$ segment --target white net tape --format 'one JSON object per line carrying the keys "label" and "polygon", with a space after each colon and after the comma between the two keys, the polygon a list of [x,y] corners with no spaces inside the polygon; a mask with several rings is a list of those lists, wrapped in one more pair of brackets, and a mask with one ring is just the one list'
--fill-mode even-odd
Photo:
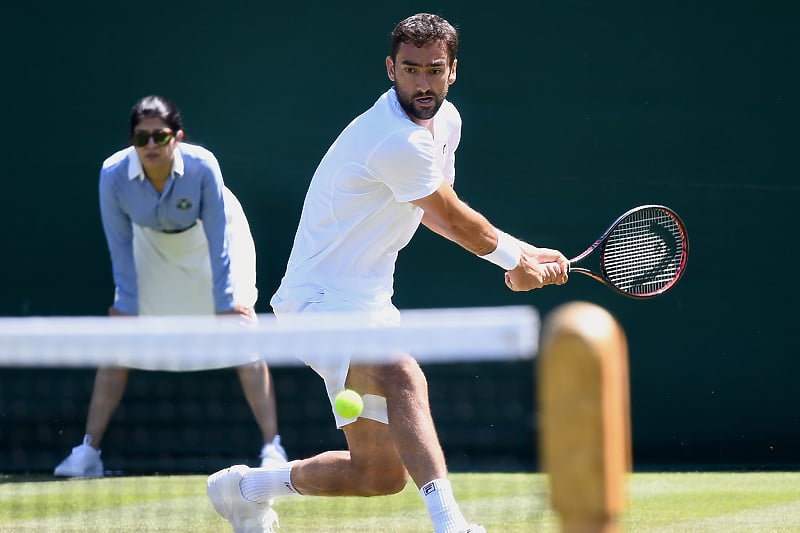
{"label": "white net tape", "polygon": [[397,352],[409,352],[422,362],[457,362],[534,357],[538,346],[539,316],[530,306],[508,306],[415,310],[401,311],[402,321],[398,327],[369,327],[363,315],[346,313],[297,315],[278,322],[272,314],[260,314],[256,323],[244,325],[234,317],[46,317],[0,318],[0,366],[75,367],[119,366],[151,370],[190,371],[236,366],[262,358],[273,366],[294,366],[304,364],[297,358],[350,353],[354,362],[384,362]]}

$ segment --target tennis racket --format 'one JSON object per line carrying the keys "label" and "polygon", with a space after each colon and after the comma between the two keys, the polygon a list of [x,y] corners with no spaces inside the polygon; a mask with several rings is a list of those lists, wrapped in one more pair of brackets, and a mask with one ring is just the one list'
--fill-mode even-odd
{"label": "tennis racket", "polygon": [[[632,209],[621,215],[595,242],[579,255],[570,260],[570,273],[577,272],[603,283],[622,295],[634,298],[647,298],[659,295],[673,287],[685,271],[688,255],[688,238],[684,224],[674,211],[662,205],[644,205]],[[599,253],[599,273],[584,267],[573,266],[591,255],[596,249]]]}

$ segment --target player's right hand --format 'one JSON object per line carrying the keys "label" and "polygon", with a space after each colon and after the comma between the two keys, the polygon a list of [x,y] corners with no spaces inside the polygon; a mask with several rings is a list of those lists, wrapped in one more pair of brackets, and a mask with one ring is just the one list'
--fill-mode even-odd
{"label": "player's right hand", "polygon": [[514,292],[528,291],[540,288],[546,285],[561,285],[567,282],[568,277],[569,263],[565,256],[556,250],[535,247],[526,243],[522,243],[522,253],[519,265],[513,270],[506,272],[505,278],[506,286]]}

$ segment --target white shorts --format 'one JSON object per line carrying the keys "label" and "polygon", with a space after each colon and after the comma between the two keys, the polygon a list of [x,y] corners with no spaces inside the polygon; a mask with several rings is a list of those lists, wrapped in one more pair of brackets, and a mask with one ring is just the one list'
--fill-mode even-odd
{"label": "white shorts", "polygon": [[[359,317],[363,311],[365,325],[371,327],[400,325],[400,312],[391,302],[380,303],[351,301],[326,293],[321,289],[310,292],[306,298],[287,302],[273,298],[272,304],[275,315],[280,320],[281,315],[296,313],[320,313],[357,312]],[[333,407],[336,395],[345,388],[345,383],[349,369],[351,358],[351,354],[343,353],[339,357],[323,356],[303,358],[303,361],[322,377],[331,405],[337,428],[353,422],[359,417],[345,418],[339,415]],[[385,397],[363,394],[364,408],[360,416],[388,424],[388,416]]]}
{"label": "white shorts", "polygon": [[[166,233],[133,224],[133,252],[137,275],[140,315],[210,315],[215,313],[212,284],[212,276],[208,245],[201,220],[194,227],[180,233]],[[231,279],[235,302],[246,307],[253,307],[257,301],[255,247],[247,220],[238,199],[226,187],[225,194],[226,230],[229,248]]]}

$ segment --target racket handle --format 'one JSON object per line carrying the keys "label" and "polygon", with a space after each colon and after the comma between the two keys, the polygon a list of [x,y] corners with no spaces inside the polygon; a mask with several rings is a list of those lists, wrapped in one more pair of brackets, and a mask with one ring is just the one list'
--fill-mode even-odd
{"label": "racket handle", "polygon": [[[543,266],[548,265],[557,265],[557,263],[553,262],[548,262],[546,263],[542,263]],[[568,265],[568,268],[567,273],[568,273],[572,270],[571,263],[571,261]]]}

